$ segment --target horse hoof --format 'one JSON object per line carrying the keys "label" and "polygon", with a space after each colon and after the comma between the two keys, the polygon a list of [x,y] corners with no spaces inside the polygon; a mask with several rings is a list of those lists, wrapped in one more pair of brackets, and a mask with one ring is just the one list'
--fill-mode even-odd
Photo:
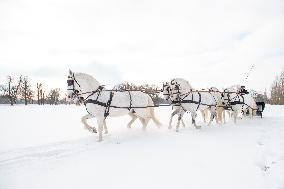
{"label": "horse hoof", "polygon": [[104,134],[108,134],[108,131],[105,131]]}
{"label": "horse hoof", "polygon": [[169,125],[168,129],[172,129],[171,125],[170,127]]}
{"label": "horse hoof", "polygon": [[201,129],[201,126],[195,126],[196,129]]}

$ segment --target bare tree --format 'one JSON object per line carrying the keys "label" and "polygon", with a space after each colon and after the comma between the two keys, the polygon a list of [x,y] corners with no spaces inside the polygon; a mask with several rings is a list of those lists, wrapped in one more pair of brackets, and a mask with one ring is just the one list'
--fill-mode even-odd
{"label": "bare tree", "polygon": [[43,105],[45,104],[45,93],[42,88],[40,91],[40,104]]}
{"label": "bare tree", "polygon": [[49,104],[52,105],[58,105],[59,103],[60,90],[61,89],[58,88],[54,89],[50,90],[50,91],[47,97],[48,101]]}
{"label": "bare tree", "polygon": [[4,87],[4,94],[8,96],[9,100],[11,105],[14,105],[17,101],[18,96],[20,91],[20,89],[22,82],[22,76],[20,76],[17,82],[17,83],[14,84],[12,76],[8,76],[7,79],[8,79],[7,84],[8,85],[5,89]]}
{"label": "bare tree", "polygon": [[32,99],[33,97],[33,92],[31,88],[31,86],[27,77],[24,77],[22,80],[21,91],[21,95],[24,100],[26,106]]}
{"label": "bare tree", "polygon": [[42,83],[38,83],[36,84],[37,92],[37,101],[39,106],[41,104],[40,97],[41,99],[40,92],[42,89]]}
{"label": "bare tree", "polygon": [[127,90],[138,90],[147,93],[152,99],[155,104],[158,104],[164,102],[164,100],[163,99],[159,97],[159,91],[157,86],[153,85],[146,84],[142,85],[136,85],[132,83],[126,82],[120,84],[115,86],[113,89],[116,90],[124,91]]}
{"label": "bare tree", "polygon": [[279,104],[283,105],[284,103],[284,71],[282,71],[279,77],[276,77],[271,87],[271,96],[270,100],[269,100],[271,104]]}
{"label": "bare tree", "polygon": [[36,87],[37,89],[37,99],[38,105],[44,105],[45,103],[45,92],[44,92],[42,83],[37,83]]}

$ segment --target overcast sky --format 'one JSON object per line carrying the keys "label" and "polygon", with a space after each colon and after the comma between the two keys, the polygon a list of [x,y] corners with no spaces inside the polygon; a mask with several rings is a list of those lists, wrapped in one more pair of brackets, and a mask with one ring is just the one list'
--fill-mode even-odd
{"label": "overcast sky", "polygon": [[[93,75],[102,84],[112,86],[123,81],[130,81],[138,84],[147,83],[161,86],[163,81],[167,81],[176,77],[182,77],[186,79],[196,88],[204,88],[213,86],[224,87],[235,84],[245,84],[247,88],[262,91],[267,87],[268,91],[274,78],[284,69],[284,0],[278,0],[171,0],[65,0],[0,0],[0,83],[4,84],[7,75],[26,75],[34,82],[43,82],[47,88],[56,87],[66,88],[66,80],[69,67],[73,72],[85,72]],[[252,65],[255,65],[248,79],[244,80]]]}

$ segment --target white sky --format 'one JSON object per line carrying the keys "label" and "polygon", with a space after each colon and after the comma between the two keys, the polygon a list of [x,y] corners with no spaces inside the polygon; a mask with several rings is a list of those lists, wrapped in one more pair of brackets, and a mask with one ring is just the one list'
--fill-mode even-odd
{"label": "white sky", "polygon": [[[182,77],[188,80],[195,88],[202,88],[216,86],[220,88],[235,84],[245,84],[247,88],[262,91],[269,88],[275,76],[279,74],[284,67],[284,0],[177,0],[173,1],[165,0],[55,0],[0,0],[0,84],[4,84],[7,75],[27,75],[34,83],[43,82],[47,88],[54,87],[60,87],[65,91],[67,74],[69,68],[76,72],[85,72],[91,74],[103,84],[112,86],[123,81],[130,81],[138,84],[147,83],[161,86],[163,81],[167,81],[176,77]],[[244,82],[244,78],[254,63],[255,67],[248,80]]]}

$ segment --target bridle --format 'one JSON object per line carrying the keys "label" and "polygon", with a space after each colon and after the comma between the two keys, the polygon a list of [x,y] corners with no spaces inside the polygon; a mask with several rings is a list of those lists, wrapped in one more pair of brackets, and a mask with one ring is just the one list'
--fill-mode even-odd
{"label": "bridle", "polygon": [[[66,89],[69,91],[73,91],[72,92],[70,99],[71,98],[74,100],[76,98],[78,99],[80,103],[85,103],[85,101],[87,101],[89,97],[96,93],[100,93],[100,90],[101,92],[104,88],[104,85],[100,85],[95,91],[83,92],[82,93],[81,86],[76,79],[74,73],[72,76],[68,76],[67,84],[69,88],[71,86],[73,87],[69,89],[70,88]],[[79,87],[80,88],[79,90],[75,89],[75,82]],[[85,98],[81,96],[85,94],[87,94],[89,95]]]}
{"label": "bridle", "polygon": [[[170,88],[169,84],[163,84],[163,91],[162,91],[164,96],[166,96],[166,100],[171,99],[169,98],[170,96]],[[165,90],[167,92],[165,95]]]}
{"label": "bridle", "polygon": [[79,84],[74,75],[74,73],[72,76],[68,76],[67,83],[67,85],[68,87],[72,86],[72,88],[71,89],[69,88],[66,90],[70,91],[70,89],[72,92],[72,96],[70,98],[74,99],[76,96],[79,100],[81,97],[79,97],[81,89],[80,90],[80,91],[76,89],[75,88],[75,82],[79,87],[80,88],[81,88],[80,84]]}
{"label": "bridle", "polygon": [[172,81],[171,80],[171,85],[175,86],[174,87],[174,91],[171,92],[172,96],[174,94],[178,96],[175,98],[180,99],[181,95],[182,97],[180,86],[180,84],[176,82],[175,83]]}
{"label": "bridle", "polygon": [[[244,98],[243,97],[243,96],[236,92],[235,95],[236,93],[236,96],[232,98],[230,95],[230,93],[234,93],[234,92],[230,92],[225,89],[224,92],[221,93],[221,97],[222,97],[224,101],[223,104],[224,106],[226,102],[228,106],[231,106],[237,104],[235,103],[241,100],[240,97]],[[225,98],[225,93],[226,95],[227,98]],[[239,100],[236,100],[237,99]]]}
{"label": "bridle", "polygon": [[[221,93],[221,97],[222,97],[224,101],[229,103],[230,101],[230,93],[227,92],[225,88],[224,92]],[[225,94],[228,94],[226,95],[227,99],[225,98]]]}

